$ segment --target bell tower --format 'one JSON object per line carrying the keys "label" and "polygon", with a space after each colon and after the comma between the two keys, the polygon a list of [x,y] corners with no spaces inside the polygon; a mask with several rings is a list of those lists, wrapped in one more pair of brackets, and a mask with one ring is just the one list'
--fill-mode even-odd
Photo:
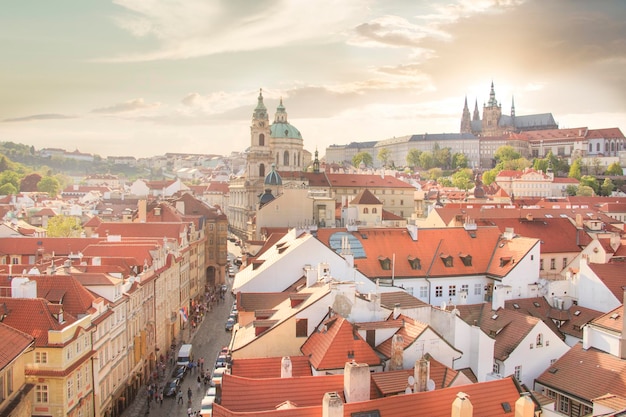
{"label": "bell tower", "polygon": [[488,103],[483,108],[482,131],[482,136],[497,136],[500,131],[499,126],[499,122],[502,114],[501,105],[496,101],[495,94],[494,85],[492,81],[489,99]]}
{"label": "bell tower", "polygon": [[270,144],[270,126],[268,113],[263,101],[262,89],[260,89],[257,105],[253,113],[250,127],[251,131],[251,144],[247,160],[247,178],[251,179],[255,179],[259,178],[264,179],[268,172],[272,162],[272,158]]}

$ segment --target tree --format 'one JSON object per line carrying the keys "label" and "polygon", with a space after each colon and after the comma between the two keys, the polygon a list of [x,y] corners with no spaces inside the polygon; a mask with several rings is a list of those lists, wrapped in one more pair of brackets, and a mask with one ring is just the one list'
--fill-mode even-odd
{"label": "tree", "polygon": [[577,194],[578,190],[578,186],[574,185],[567,185],[565,191],[568,196],[574,196]]}
{"label": "tree", "polygon": [[584,185],[579,185],[577,191],[576,195],[579,196],[593,196],[594,194],[594,192],[592,188],[588,186]]}
{"label": "tree", "polygon": [[580,182],[580,186],[588,186],[592,188],[595,194],[598,194],[600,186],[597,180],[594,176],[589,175],[585,175],[581,177]]}
{"label": "tree", "polygon": [[443,173],[442,169],[438,167],[435,167],[428,170],[428,178],[432,180],[436,180],[442,177]]}
{"label": "tree", "polygon": [[549,161],[546,159],[542,159],[538,158],[534,160],[533,165],[533,169],[538,170],[536,171],[542,170],[540,171],[546,172],[549,165]]}
{"label": "tree", "polygon": [[473,174],[472,170],[468,168],[455,172],[452,176],[452,184],[459,189],[467,191],[468,189],[472,188],[474,184],[472,180]]}
{"label": "tree", "polygon": [[80,237],[83,230],[80,220],[76,217],[70,216],[58,215],[48,219],[47,230],[47,237]]}
{"label": "tree", "polygon": [[487,171],[484,172],[482,176],[482,180],[483,184],[488,185],[492,184],[495,180],[496,177],[498,173],[498,172],[494,167],[494,169]]}
{"label": "tree", "polygon": [[359,167],[362,162],[366,167],[368,166],[372,166],[373,162],[373,158],[372,157],[368,152],[363,151],[358,153],[353,157],[352,162],[353,166],[357,168]]}
{"label": "tree", "polygon": [[582,176],[582,166],[581,159],[579,158],[573,161],[568,174],[568,177],[573,178],[580,180]]}
{"label": "tree", "polygon": [[56,197],[60,189],[60,185],[59,182],[55,177],[46,176],[41,179],[37,185],[37,190],[41,192],[46,192],[51,197]]}
{"label": "tree", "polygon": [[610,196],[613,191],[614,191],[615,187],[611,179],[610,178],[606,178],[601,186],[601,194],[605,196]]}
{"label": "tree", "polygon": [[20,191],[25,192],[32,192],[37,191],[37,184],[41,181],[42,177],[40,174],[36,173],[26,175],[21,181],[20,184]]}
{"label": "tree", "polygon": [[451,152],[449,147],[444,148],[440,149],[437,147],[433,151],[434,164],[442,168],[446,169],[450,168],[451,164]]}
{"label": "tree", "polygon": [[462,153],[455,153],[452,158],[452,168],[456,169],[461,168],[467,168],[468,164],[468,159],[466,155]]}
{"label": "tree", "polygon": [[521,154],[515,150],[512,146],[505,145],[498,148],[494,154],[494,158],[499,162],[513,160],[521,158]]}
{"label": "tree", "polygon": [[414,148],[408,151],[406,158],[407,165],[408,165],[412,167],[416,167],[420,165],[420,156],[422,152],[419,150]]}
{"label": "tree", "polygon": [[420,165],[422,168],[427,170],[433,167],[434,167],[434,159],[432,153],[431,153],[427,151],[422,153],[420,156]]}
{"label": "tree", "polygon": [[17,194],[17,188],[11,183],[6,183],[0,186],[0,195],[13,195]]}
{"label": "tree", "polygon": [[620,176],[624,175],[623,170],[618,161],[615,162],[609,165],[606,171],[606,175],[615,176]]}
{"label": "tree", "polygon": [[387,164],[389,159],[391,155],[391,151],[387,148],[381,148],[378,153],[377,155],[377,159],[381,161],[383,165],[383,167],[387,167]]}
{"label": "tree", "polygon": [[3,185],[8,183],[12,184],[15,189],[19,191],[20,181],[20,177],[16,172],[9,170],[7,170],[0,173],[0,185]]}

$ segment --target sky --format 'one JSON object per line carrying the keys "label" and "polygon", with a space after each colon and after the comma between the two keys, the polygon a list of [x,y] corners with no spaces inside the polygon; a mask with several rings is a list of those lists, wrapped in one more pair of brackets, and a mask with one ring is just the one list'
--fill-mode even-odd
{"label": "sky", "polygon": [[461,0],[432,1],[408,0],[168,0],[48,1],[23,0],[2,4],[0,27],[0,140],[33,145],[36,149],[56,148],[108,156],[152,157],[170,152],[227,155],[245,150],[250,144],[250,121],[261,88],[272,121],[281,97],[291,124],[301,132],[306,150],[324,155],[326,147],[424,133],[458,133],[465,97],[471,109],[487,102],[492,81],[504,114],[509,114],[513,97],[517,116],[551,112],[561,128],[619,128],[626,134],[626,2],[621,0]]}

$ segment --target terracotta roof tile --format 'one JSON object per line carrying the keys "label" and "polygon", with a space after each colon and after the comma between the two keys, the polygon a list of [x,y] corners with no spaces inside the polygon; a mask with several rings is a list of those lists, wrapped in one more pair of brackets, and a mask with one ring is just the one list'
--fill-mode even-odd
{"label": "terracotta roof tile", "polygon": [[315,369],[320,370],[343,369],[346,362],[353,360],[359,363],[366,363],[369,365],[379,365],[381,361],[376,353],[359,334],[351,323],[343,317],[337,315],[323,322],[320,329],[310,335],[306,342],[302,345],[301,350],[304,355],[310,357],[311,364]]}
{"label": "terracotta roof tile", "polygon": [[[268,358],[248,358],[234,359],[232,362],[231,374],[236,376],[255,379],[268,378],[281,378],[281,365],[282,357],[270,357]],[[290,356],[292,367],[292,377],[308,376],[312,376],[310,361],[307,356]]]}
{"label": "terracotta roof tile", "polygon": [[358,193],[350,203],[356,205],[360,204],[375,205],[383,205],[380,201],[372,192],[367,189],[364,189]]}
{"label": "terracotta roof tile", "polygon": [[[403,349],[405,349],[409,346],[429,327],[427,323],[421,322],[400,314],[397,319],[389,321],[398,325],[399,329],[395,334],[402,336],[403,345]],[[378,345],[376,349],[387,359],[391,358],[392,352],[392,336]]]}
{"label": "terracotta roof tile", "polygon": [[622,289],[626,284],[626,263],[622,262],[616,262],[614,263],[599,264],[591,263],[589,264],[589,268],[591,269],[613,294],[618,300],[622,300],[624,303],[624,290]]}
{"label": "terracotta roof tile", "polygon": [[594,348],[583,349],[582,343],[577,343],[548,369],[536,379],[538,383],[590,402],[594,399],[610,393],[626,396],[626,361]]}
{"label": "terracotta roof tile", "polygon": [[30,345],[34,343],[34,338],[27,334],[3,323],[0,323],[0,369],[3,369],[13,361],[27,349]]}
{"label": "terracotta roof tile", "polygon": [[602,327],[621,334],[623,327],[624,313],[624,309],[623,305],[610,311],[605,314],[600,315],[593,321],[593,325]]}

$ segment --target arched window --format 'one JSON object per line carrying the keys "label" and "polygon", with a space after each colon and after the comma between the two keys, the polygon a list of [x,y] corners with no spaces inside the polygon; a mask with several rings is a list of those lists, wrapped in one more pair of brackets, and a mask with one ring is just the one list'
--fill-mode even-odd
{"label": "arched window", "polygon": [[297,161],[297,166],[300,166],[301,164],[300,160],[301,156],[300,152],[298,152]]}
{"label": "arched window", "polygon": [[263,133],[262,132],[259,136],[259,145],[261,146],[265,146],[265,137]]}
{"label": "arched window", "polygon": [[599,152],[600,150],[600,143],[597,143],[596,146],[596,152]]}
{"label": "arched window", "polygon": [[289,166],[289,155],[288,151],[284,151],[284,158],[283,156],[284,161],[283,161],[285,166]]}
{"label": "arched window", "polygon": [[542,333],[539,333],[536,338],[536,346],[539,347],[543,346],[543,337]]}
{"label": "arched window", "polygon": [[592,145],[590,142],[589,147],[589,152],[592,152],[593,148],[592,150]]}
{"label": "arched window", "polygon": [[613,142],[611,142],[611,152],[614,152],[615,150],[615,143]]}
{"label": "arched window", "polygon": [[297,154],[295,151],[293,154],[293,165],[296,166],[297,166]]}
{"label": "arched window", "polygon": [[366,207],[364,208],[363,209],[363,214],[368,214],[368,212],[369,212],[367,207]]}
{"label": "arched window", "polygon": [[262,162],[259,166],[259,176],[261,177],[265,177],[265,166]]}
{"label": "arched window", "polygon": [[377,208],[373,207],[375,208],[372,208],[372,214],[376,214],[377,212]]}

